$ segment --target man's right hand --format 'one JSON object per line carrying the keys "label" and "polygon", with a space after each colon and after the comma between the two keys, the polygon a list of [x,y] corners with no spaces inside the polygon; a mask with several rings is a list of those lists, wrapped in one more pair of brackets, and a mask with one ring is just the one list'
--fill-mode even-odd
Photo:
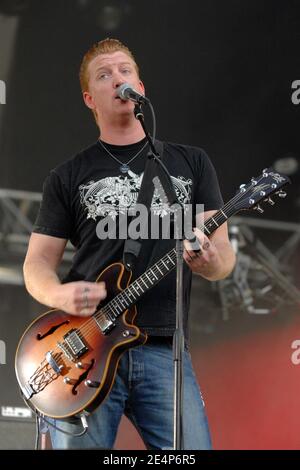
{"label": "man's right hand", "polygon": [[55,308],[62,310],[67,313],[80,316],[90,316],[95,312],[97,307],[101,300],[105,299],[107,294],[104,281],[98,283],[94,282],[78,281],[59,285],[55,287],[55,289],[52,295],[54,299]]}

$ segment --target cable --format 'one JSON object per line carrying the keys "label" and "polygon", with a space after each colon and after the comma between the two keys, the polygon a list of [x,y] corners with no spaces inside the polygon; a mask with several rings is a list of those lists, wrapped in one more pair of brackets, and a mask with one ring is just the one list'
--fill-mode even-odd
{"label": "cable", "polygon": [[155,144],[156,134],[156,118],[155,114],[154,109],[150,101],[149,100],[148,104],[150,108],[152,116],[153,126],[153,135],[152,139],[154,145]]}
{"label": "cable", "polygon": [[84,435],[87,431],[88,430],[88,426],[86,418],[82,413],[80,416],[80,417],[82,424],[83,430],[79,433],[74,433],[64,430],[53,423],[52,423],[42,415],[41,416],[38,412],[34,411],[34,413],[38,416],[46,423],[53,428],[67,435],[74,437],[80,437]]}
{"label": "cable", "polygon": [[88,425],[86,417],[83,411],[80,415],[80,417],[83,429],[80,433],[72,433],[64,430],[60,428],[46,419],[42,414],[31,406],[29,406],[27,401],[24,396],[21,390],[20,389],[20,394],[23,400],[24,400],[26,404],[35,415],[36,421],[36,430],[35,449],[38,450],[39,448],[40,428],[40,424],[39,420],[41,419],[42,420],[50,426],[62,433],[75,437],[80,437],[86,433],[88,429]]}

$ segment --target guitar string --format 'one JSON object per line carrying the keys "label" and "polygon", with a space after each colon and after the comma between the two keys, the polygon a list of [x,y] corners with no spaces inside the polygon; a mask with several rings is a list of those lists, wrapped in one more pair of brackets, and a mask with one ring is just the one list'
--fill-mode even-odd
{"label": "guitar string", "polygon": [[[103,315],[110,314],[110,306],[113,302],[122,308],[124,308],[122,305],[118,304],[116,299],[120,294],[127,295],[122,291],[116,295],[116,297],[105,306],[101,308],[92,315],[77,331],[85,337],[91,334],[92,330],[95,330],[95,332],[99,332],[99,327],[96,322],[95,318],[99,318]],[[224,216],[227,217],[226,210],[231,207],[233,203],[242,198],[246,196],[253,187],[253,184],[243,192],[238,193],[229,201],[213,216],[208,219],[205,223],[206,226],[213,219],[217,222],[223,220]],[[156,263],[138,278],[134,282],[138,281],[150,271],[155,268],[155,267],[159,262],[162,269],[164,263],[160,260]],[[162,259],[164,259],[172,254],[176,254],[176,250],[172,249],[170,252],[165,255]],[[173,268],[170,269],[163,275],[161,279],[170,272]],[[261,176],[257,183],[265,177]],[[123,290],[125,290],[133,285],[131,284]],[[116,306],[112,304],[112,308],[116,308]],[[127,309],[125,308],[123,312],[118,314],[120,315]],[[150,289],[153,285],[151,286],[147,288]],[[224,214],[221,214],[223,210]]]}
{"label": "guitar string", "polygon": [[[114,298],[107,306],[105,306],[93,314],[82,327],[77,330],[79,336],[83,340],[92,334],[99,333],[99,327],[95,321],[95,317],[99,318],[107,313],[110,308],[109,305],[113,302],[118,303]],[[216,215],[209,218],[205,223],[205,225],[209,223],[213,219],[217,222],[218,219],[223,220],[224,216],[227,218],[226,210],[235,202],[239,199],[241,199],[253,188],[252,184],[246,191],[238,193],[216,213]],[[175,248],[168,253],[160,260],[139,277],[136,281],[140,279],[143,280],[143,277],[157,266],[163,267],[163,260],[175,254],[176,256],[176,252]],[[159,281],[169,273],[175,266],[173,266],[157,281]],[[126,308],[118,315],[118,316],[125,312]],[[117,297],[124,292],[122,290],[116,297]],[[61,350],[56,349],[57,353],[61,353]],[[222,211],[225,213],[222,215]],[[128,286],[129,288],[132,284]],[[147,286],[147,283],[144,284]],[[53,352],[55,353],[55,349]]]}
{"label": "guitar string", "polygon": [[[77,330],[86,337],[91,332],[91,328],[96,330],[98,333],[99,327],[95,322],[95,318],[98,319],[103,315],[109,314],[111,309],[110,304],[117,312],[119,316],[129,308],[138,300],[134,298],[134,294],[131,293],[132,300],[124,291],[120,291],[107,305],[101,308],[90,317],[84,325]],[[151,275],[150,270],[157,269],[156,266],[160,268],[163,274],[160,280],[158,277],[158,282],[164,277],[175,267],[174,265],[165,272],[166,266],[167,265],[163,263],[171,263],[167,260],[168,256],[172,257],[176,252],[174,248],[163,257],[163,258],[156,263],[125,289],[132,288],[132,285],[138,281],[143,280],[148,289],[154,286],[151,282],[147,277],[146,273]],[[118,296],[120,300],[123,297],[122,301],[125,303],[130,302],[130,305],[125,307],[120,303],[116,299]],[[120,308],[124,311],[118,312],[118,308]],[[152,273],[152,278],[156,281],[155,277]],[[150,281],[151,286],[148,286]]]}
{"label": "guitar string", "polygon": [[[84,338],[86,338],[95,333],[99,333],[99,327],[95,319],[96,318],[100,319],[101,316],[108,314],[111,308],[117,308],[112,304],[117,302],[116,298],[121,294],[126,295],[125,291],[131,287],[133,283],[117,294],[115,298],[110,301],[107,305],[101,308],[92,315],[81,327],[76,330],[77,333]],[[213,223],[213,219],[217,222],[223,220],[225,214],[226,220],[227,218],[226,210],[232,208],[233,203],[243,198],[253,189],[253,185],[250,185],[248,189],[243,192],[238,193],[229,201],[213,216],[208,219],[207,220],[204,225],[206,226],[211,220]],[[146,276],[146,273],[150,273],[151,270],[158,266],[163,269],[163,260],[169,256],[176,254],[175,248],[169,252],[160,260],[156,263],[138,278],[134,282],[141,280]],[[176,266],[174,266],[163,274],[159,281],[169,273]],[[129,307],[125,308],[121,305],[124,311],[118,314],[118,316],[125,312],[127,308],[131,308],[130,307],[135,304],[133,302]],[[257,184],[265,177],[261,176],[258,180]],[[149,290],[153,285],[148,288],[147,283],[145,280],[145,283]],[[215,230],[218,228],[216,226]]]}
{"label": "guitar string", "polygon": [[[82,327],[76,329],[76,334],[77,332],[79,336],[84,342],[84,338],[89,338],[93,334],[98,333],[102,333],[99,331],[99,327],[93,318],[98,314],[103,315],[105,309],[107,305],[96,312],[84,323]],[[168,253],[152,267],[140,276],[137,280],[142,277],[157,265],[163,270],[163,260],[168,257],[171,253],[176,254],[175,248]],[[61,351],[60,347],[55,349],[53,349],[53,353],[60,353]],[[166,275],[172,270],[174,266],[173,267],[163,274]],[[122,295],[124,291],[121,291],[116,297],[120,294]],[[113,298],[111,302],[115,302]],[[129,298],[130,302],[133,301]],[[134,305],[133,302],[130,306]],[[123,313],[125,312],[126,308],[125,308]],[[146,281],[149,282],[149,279]],[[132,285],[128,286],[129,287]]]}
{"label": "guitar string", "polygon": [[[125,291],[121,291],[110,303],[105,306],[94,313],[92,317],[89,318],[86,323],[82,324],[84,325],[76,331],[86,337],[91,334],[92,330],[95,330],[95,332],[99,332],[99,327],[96,322],[95,318],[99,318],[103,315],[109,314],[110,309],[110,305],[116,309],[116,305],[113,305],[113,302],[122,308],[125,308],[123,306],[118,304],[116,298],[118,295]],[[234,197],[219,210],[219,215],[212,216],[206,221],[205,225],[214,219],[217,223],[219,220],[223,220],[224,216],[221,211],[225,212],[235,202],[239,199],[241,199],[253,188],[252,184],[246,191],[237,193]],[[134,282],[138,281],[143,276],[150,271],[155,268],[158,263],[161,263],[159,267],[163,266],[162,260],[160,260],[156,263],[148,270]],[[162,258],[165,259],[169,255],[176,254],[176,250],[174,248]],[[126,308],[118,314],[121,315],[126,309]],[[171,271],[169,270],[164,274],[166,275]],[[131,288],[132,284],[127,287]],[[153,285],[147,288],[150,289]],[[264,178],[263,175],[260,179]],[[226,213],[224,217],[227,217]]]}

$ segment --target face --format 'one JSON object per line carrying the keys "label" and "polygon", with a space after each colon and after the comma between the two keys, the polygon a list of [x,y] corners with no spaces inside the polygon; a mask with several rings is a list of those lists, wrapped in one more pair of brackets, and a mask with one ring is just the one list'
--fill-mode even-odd
{"label": "face", "polygon": [[99,123],[104,120],[109,121],[120,116],[133,115],[134,103],[128,100],[124,101],[116,97],[117,88],[124,83],[128,83],[139,92],[144,94],[144,87],[138,76],[133,60],[125,53],[120,51],[109,54],[103,54],[96,57],[91,61],[88,67],[89,77],[89,91],[83,93],[84,101],[89,108],[95,110],[97,113]]}

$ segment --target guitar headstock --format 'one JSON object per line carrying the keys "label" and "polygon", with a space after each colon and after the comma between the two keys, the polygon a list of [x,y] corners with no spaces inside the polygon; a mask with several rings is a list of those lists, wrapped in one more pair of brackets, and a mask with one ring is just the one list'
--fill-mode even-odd
{"label": "guitar headstock", "polygon": [[286,176],[273,171],[272,169],[264,169],[261,175],[256,178],[252,178],[248,184],[242,184],[237,194],[234,199],[234,205],[237,211],[248,209],[254,209],[260,212],[264,212],[259,203],[266,202],[273,206],[275,203],[271,198],[272,194],[284,199],[287,194],[282,189],[286,184],[291,183],[290,179]]}

